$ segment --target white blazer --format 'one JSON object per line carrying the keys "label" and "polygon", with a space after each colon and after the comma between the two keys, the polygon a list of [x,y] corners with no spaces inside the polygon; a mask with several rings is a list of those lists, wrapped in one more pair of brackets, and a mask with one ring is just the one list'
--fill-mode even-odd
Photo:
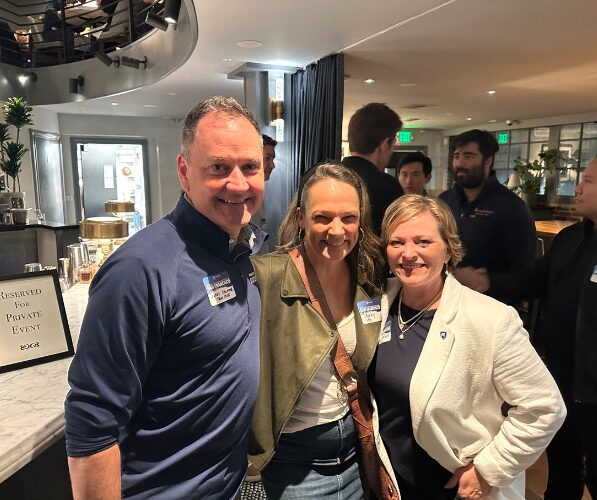
{"label": "white blazer", "polygon": [[[437,310],[412,377],[409,393],[414,436],[418,444],[443,467],[452,472],[472,461],[482,476],[493,488],[488,498],[494,500],[525,499],[524,471],[537,460],[563,422],[566,414],[565,406],[555,382],[532,346],[516,311],[512,308],[463,286],[453,276],[448,275]],[[382,315],[381,332],[386,322],[389,308],[402,286],[397,277],[388,280],[388,289],[381,302]],[[379,434],[379,423],[375,404],[374,422],[378,449],[388,471],[393,470]],[[501,414],[504,402],[512,406],[505,417]],[[380,335],[380,343],[387,341]]]}

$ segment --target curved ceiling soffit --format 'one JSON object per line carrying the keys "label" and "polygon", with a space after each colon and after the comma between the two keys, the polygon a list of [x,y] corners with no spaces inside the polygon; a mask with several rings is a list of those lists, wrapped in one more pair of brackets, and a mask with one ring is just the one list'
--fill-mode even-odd
{"label": "curved ceiling soffit", "polygon": [[[124,56],[142,61],[147,56],[146,68],[136,69],[121,65],[117,68],[115,64],[107,66],[96,58],[67,64],[31,69],[24,69],[0,63],[2,77],[0,77],[0,99],[5,100],[12,96],[25,97],[29,105],[47,105],[81,101],[123,93],[156,83],[183,65],[190,57],[197,43],[198,37],[197,15],[192,0],[183,0],[176,30],[171,25],[166,32],[156,29],[122,49],[108,54],[113,59]],[[69,79],[83,77],[84,82],[79,88],[79,93],[71,93],[69,87]],[[30,79],[21,84],[19,76],[35,73],[34,82]]]}

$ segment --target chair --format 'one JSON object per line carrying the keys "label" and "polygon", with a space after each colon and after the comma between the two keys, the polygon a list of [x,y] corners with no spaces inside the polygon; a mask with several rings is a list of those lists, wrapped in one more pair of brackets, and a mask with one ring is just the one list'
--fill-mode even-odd
{"label": "chair", "polygon": [[128,41],[129,37],[129,15],[127,2],[120,1],[118,4],[114,13],[110,15],[108,21],[99,34],[98,39],[100,42],[111,41],[117,42],[118,41]]}
{"label": "chair", "polygon": [[43,16],[39,16],[37,20],[33,17],[29,16],[27,18],[31,28],[31,34],[30,39],[32,46],[32,67],[38,66],[40,62],[44,65],[48,65],[55,64],[59,62],[60,57],[64,58],[64,44],[62,38],[62,30],[51,30],[51,34],[43,32]]}

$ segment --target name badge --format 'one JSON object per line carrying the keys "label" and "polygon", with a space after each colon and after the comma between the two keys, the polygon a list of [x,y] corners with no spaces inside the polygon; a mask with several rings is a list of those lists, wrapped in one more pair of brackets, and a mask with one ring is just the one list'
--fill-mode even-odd
{"label": "name badge", "polygon": [[379,338],[378,344],[381,344],[387,342],[391,340],[391,320],[389,317]]}
{"label": "name badge", "polygon": [[593,271],[592,275],[590,279],[591,282],[597,283],[597,265],[595,265]]}
{"label": "name badge", "polygon": [[228,272],[223,272],[215,275],[204,277],[203,282],[205,288],[211,305],[216,306],[233,298],[236,297],[235,291],[230,279]]}
{"label": "name badge", "polygon": [[363,324],[369,324],[381,321],[381,307],[379,299],[373,299],[368,301],[361,301],[357,303],[358,310]]}
{"label": "name badge", "polygon": [[253,271],[249,273],[248,277],[251,284],[255,284],[257,280],[256,279],[256,273]]}

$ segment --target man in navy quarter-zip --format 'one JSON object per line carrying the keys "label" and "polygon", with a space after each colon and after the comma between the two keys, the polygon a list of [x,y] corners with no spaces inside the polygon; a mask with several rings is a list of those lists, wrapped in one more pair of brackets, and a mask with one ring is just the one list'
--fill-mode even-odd
{"label": "man in navy quarter-zip", "polygon": [[184,192],[173,212],[130,238],[101,268],[92,283],[77,352],[69,372],[70,391],[65,404],[67,449],[74,499],[160,498],[229,500],[236,498],[247,467],[247,435],[256,398],[259,373],[258,330],[260,311],[259,297],[249,256],[258,250],[265,233],[247,223],[263,201],[262,141],[258,126],[252,116],[233,99],[216,97],[195,106],[184,121],[181,152],[177,157],[178,175]]}
{"label": "man in navy quarter-zip", "polygon": [[[442,193],[439,197],[448,204],[457,222],[459,235],[464,247],[465,255],[459,267],[485,268],[490,272],[509,272],[532,268],[535,259],[537,244],[535,227],[529,210],[523,200],[498,181],[493,170],[494,159],[499,147],[494,135],[487,131],[473,129],[456,136],[451,145],[453,157],[452,170],[455,183],[454,187]],[[454,275],[458,279],[469,270],[456,268]],[[498,300],[504,297],[495,296]]]}

